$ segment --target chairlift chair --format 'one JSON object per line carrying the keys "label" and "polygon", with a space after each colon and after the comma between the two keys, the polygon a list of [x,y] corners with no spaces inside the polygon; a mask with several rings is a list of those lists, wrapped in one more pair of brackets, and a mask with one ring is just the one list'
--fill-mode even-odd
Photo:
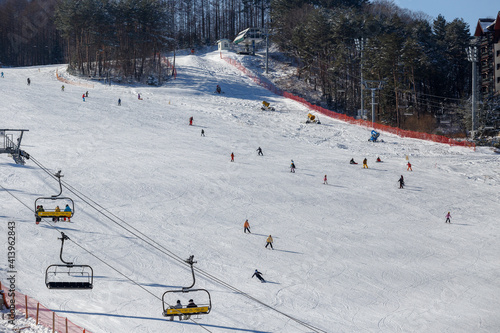
{"label": "chairlift chair", "polygon": [[[192,254],[185,262],[190,265],[193,279],[193,283],[188,287],[183,287],[182,289],[172,290],[167,290],[162,296],[162,300],[163,310],[162,315],[166,317],[169,316],[196,315],[202,315],[209,314],[212,308],[211,297],[209,292],[205,289],[198,288],[196,289],[192,289],[195,284],[195,277],[193,264],[197,262],[193,260],[194,256]],[[193,295],[204,295],[205,300],[202,302],[200,302],[198,297],[196,301],[197,307],[192,307],[174,308],[170,307],[175,304],[175,297],[169,297],[171,294],[182,294],[193,293]],[[190,294],[189,298],[196,298],[191,296]]]}
{"label": "chairlift chair", "polygon": [[[74,202],[71,198],[67,197],[61,197],[62,191],[61,177],[64,175],[61,175],[61,171],[58,171],[54,176],[58,178],[60,190],[59,194],[48,197],[40,197],[35,200],[35,210],[37,218],[58,218],[62,217],[65,218],[69,218],[73,217],[75,209],[74,206]],[[44,206],[45,202],[49,202],[52,208],[48,209],[44,207],[43,211],[38,211],[38,206]],[[64,211],[65,204],[70,207],[71,211]],[[61,211],[56,211],[55,209],[56,205],[62,207]]]}
{"label": "chairlift chair", "polygon": [[69,240],[68,236],[61,232],[61,242],[60,259],[64,264],[54,264],[47,267],[45,275],[45,283],[48,289],[84,290],[93,289],[93,270],[91,266],[87,265],[79,265],[65,261],[62,257],[63,248],[65,240]]}

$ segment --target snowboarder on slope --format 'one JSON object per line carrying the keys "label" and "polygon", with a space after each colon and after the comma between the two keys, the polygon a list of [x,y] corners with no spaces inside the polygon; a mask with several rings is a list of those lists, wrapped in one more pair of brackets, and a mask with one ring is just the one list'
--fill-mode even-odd
{"label": "snowboarder on slope", "polygon": [[234,162],[234,153],[232,152],[230,156],[231,156],[231,162]]}
{"label": "snowboarder on slope", "polygon": [[407,171],[412,171],[411,163],[409,161],[407,164]]}
{"label": "snowboarder on slope", "polygon": [[205,136],[205,134],[204,129],[201,129],[201,136]]}
{"label": "snowboarder on slope", "polygon": [[4,72],[1,72],[1,78],[4,78]]}
{"label": "snowboarder on slope", "polygon": [[367,164],[367,160],[368,159],[364,158],[363,163],[363,168],[368,168]]}
{"label": "snowboarder on slope", "polygon": [[273,243],[273,239],[271,235],[269,235],[266,240],[266,244],[265,248],[267,248],[270,244],[270,246],[272,250],[274,249],[272,243]]}
{"label": "snowboarder on slope", "polygon": [[257,147],[259,148],[255,151],[257,151],[259,156],[263,156],[263,153],[261,147]]}
{"label": "snowboarder on slope", "polygon": [[451,223],[451,215],[449,211],[446,216],[446,220],[445,223]]}
{"label": "snowboarder on slope", "polygon": [[216,91],[219,95],[221,92],[221,87],[218,85],[217,84]]}
{"label": "snowboarder on slope", "polygon": [[244,232],[245,234],[248,230],[249,233],[251,233],[250,228],[250,226],[247,218],[246,221],[244,223]]}
{"label": "snowboarder on slope", "polygon": [[262,273],[260,272],[256,269],[253,275],[252,274],[252,279],[255,275],[262,283],[265,283],[266,282],[262,276]]}
{"label": "snowboarder on slope", "polygon": [[328,185],[327,179],[327,175],[325,173],[324,178],[324,184]]}
{"label": "snowboarder on slope", "polygon": [[400,187],[399,187],[400,189],[404,188],[404,184],[405,186],[403,175],[401,175],[400,179],[397,181],[400,183]]}
{"label": "snowboarder on slope", "polygon": [[359,164],[355,162],[353,158],[350,160],[350,164]]}
{"label": "snowboarder on slope", "polygon": [[381,162],[383,161],[379,158],[381,157],[377,157],[376,162]]}

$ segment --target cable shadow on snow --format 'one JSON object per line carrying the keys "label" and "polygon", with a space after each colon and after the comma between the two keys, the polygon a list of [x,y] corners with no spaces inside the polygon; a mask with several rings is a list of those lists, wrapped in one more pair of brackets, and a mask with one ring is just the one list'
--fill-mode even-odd
{"label": "cable shadow on snow", "polygon": [[286,250],[274,249],[274,251],[284,252],[288,253],[297,254],[305,254],[303,253],[302,253],[294,251]]}
{"label": "cable shadow on snow", "polygon": [[225,326],[204,324],[202,323],[196,323],[184,321],[170,321],[166,318],[145,317],[124,315],[106,313],[88,312],[75,311],[59,310],[51,310],[57,313],[82,314],[83,315],[102,316],[118,318],[122,318],[139,319],[155,321],[167,321],[171,323],[186,325],[191,325],[209,327],[225,329],[236,331],[246,332],[263,333],[273,333],[269,331],[263,331],[248,329],[231,327]]}

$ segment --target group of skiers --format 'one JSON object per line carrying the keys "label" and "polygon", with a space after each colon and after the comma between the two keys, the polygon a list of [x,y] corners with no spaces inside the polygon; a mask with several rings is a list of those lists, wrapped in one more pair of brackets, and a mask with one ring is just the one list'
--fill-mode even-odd
{"label": "group of skiers", "polygon": [[[266,243],[265,248],[269,248],[267,247],[270,246],[271,250],[274,250],[273,245],[273,240],[272,235],[269,235],[266,239]],[[253,273],[252,278],[255,276],[262,282],[266,282],[262,276],[262,273],[260,272],[256,269],[254,275]],[[244,233],[251,233],[248,219],[246,219],[244,223]]]}

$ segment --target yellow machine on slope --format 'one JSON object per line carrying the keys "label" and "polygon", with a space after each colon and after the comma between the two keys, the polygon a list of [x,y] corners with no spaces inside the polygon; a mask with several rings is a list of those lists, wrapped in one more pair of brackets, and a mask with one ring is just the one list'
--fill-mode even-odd
{"label": "yellow machine on slope", "polygon": [[315,117],[317,116],[310,114],[312,113],[308,113],[308,118],[306,122],[307,123],[313,123],[320,124],[322,123],[318,120],[320,119]]}

